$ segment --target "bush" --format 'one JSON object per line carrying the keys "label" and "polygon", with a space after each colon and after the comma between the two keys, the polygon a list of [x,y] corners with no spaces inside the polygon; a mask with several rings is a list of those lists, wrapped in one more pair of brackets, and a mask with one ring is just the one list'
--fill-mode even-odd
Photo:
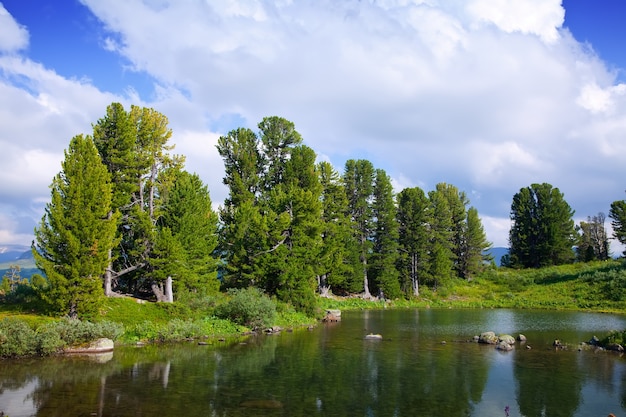
{"label": "bush", "polygon": [[11,318],[5,318],[0,323],[0,357],[10,357],[31,355],[36,353],[36,336],[34,331],[23,321]]}
{"label": "bush", "polygon": [[215,312],[217,317],[230,320],[235,323],[254,329],[262,328],[266,328],[272,325],[276,316],[276,306],[272,300],[260,290],[255,288],[247,288],[245,289],[232,289],[228,291],[230,300],[221,305],[217,306]]}
{"label": "bush", "polygon": [[115,341],[123,332],[123,326],[117,323],[110,322],[106,321],[95,323],[73,319],[64,319],[59,321],[53,322],[46,325],[42,328],[42,333],[52,332],[57,334],[66,346],[73,346],[88,343],[100,338],[108,338]]}

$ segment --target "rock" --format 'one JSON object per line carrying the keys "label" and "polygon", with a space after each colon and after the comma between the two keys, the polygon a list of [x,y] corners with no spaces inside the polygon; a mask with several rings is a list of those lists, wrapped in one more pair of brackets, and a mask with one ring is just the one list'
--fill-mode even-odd
{"label": "rock", "polygon": [[72,347],[65,349],[65,353],[103,353],[110,352],[114,350],[114,343],[111,339],[105,338],[100,338],[84,346]]}
{"label": "rock", "polygon": [[527,340],[526,336],[522,334],[520,334],[517,336],[517,340],[520,342],[526,342]]}
{"label": "rock", "polygon": [[598,346],[600,342],[599,338],[598,337],[594,335],[590,341],[589,340],[588,344],[594,346]]}
{"label": "rock", "polygon": [[381,340],[383,339],[382,335],[378,334],[375,334],[371,333],[365,336],[365,340]]}
{"label": "rock", "polygon": [[498,338],[498,343],[505,343],[509,345],[514,345],[515,343],[515,339],[513,336],[506,334],[502,335],[501,334]]}
{"label": "rock", "polygon": [[565,347],[559,339],[555,339],[552,345],[556,349],[564,349]]}
{"label": "rock", "polygon": [[606,346],[606,350],[620,352],[624,352],[624,348],[622,345],[615,343],[613,343]]}
{"label": "rock", "polygon": [[503,341],[501,341],[497,343],[495,348],[498,350],[505,351],[510,351],[514,349],[514,345]]}
{"label": "rock", "polygon": [[480,343],[487,344],[494,344],[494,345],[498,343],[498,338],[495,334],[494,332],[490,331],[489,332],[485,332],[480,334],[478,342]]}
{"label": "rock", "polygon": [[328,309],[330,310],[326,310],[326,312],[325,316],[322,321],[325,322],[337,322],[341,321],[341,311],[336,309]]}
{"label": "rock", "polygon": [[476,336],[473,336],[472,341],[473,342],[479,342],[480,337],[478,335],[474,335]]}
{"label": "rock", "polygon": [[276,334],[280,333],[283,329],[279,326],[272,326],[274,327],[270,327],[265,330],[265,333],[269,335],[272,334]]}

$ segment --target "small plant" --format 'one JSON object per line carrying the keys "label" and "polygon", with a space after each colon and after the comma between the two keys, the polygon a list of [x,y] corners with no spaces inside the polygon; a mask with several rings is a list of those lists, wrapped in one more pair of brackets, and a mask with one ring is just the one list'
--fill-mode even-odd
{"label": "small plant", "polygon": [[248,288],[244,289],[232,289],[227,292],[231,298],[226,302],[216,307],[215,313],[217,317],[231,320],[235,323],[254,329],[269,327],[273,324],[276,316],[276,306],[272,300],[260,290],[255,288]]}

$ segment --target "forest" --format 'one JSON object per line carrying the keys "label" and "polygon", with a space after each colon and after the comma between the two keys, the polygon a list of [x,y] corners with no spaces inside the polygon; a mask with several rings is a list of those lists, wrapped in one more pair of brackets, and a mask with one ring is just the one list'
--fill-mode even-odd
{"label": "forest", "polygon": [[[224,162],[225,174],[223,180],[230,193],[218,210],[214,211],[209,191],[197,174],[185,171],[183,155],[174,154],[167,117],[155,110],[113,103],[93,126],[92,135],[75,135],[66,149],[61,171],[52,179],[51,198],[35,234],[32,251],[41,274],[33,277],[30,283],[50,310],[60,316],[90,318],[106,298],[124,295],[165,302],[190,294],[210,295],[230,289],[255,288],[313,317],[320,296],[357,294],[366,299],[409,299],[419,297],[421,290],[435,291],[459,281],[469,282],[485,270],[496,266],[486,253],[490,246],[477,211],[465,193],[452,184],[440,183],[430,192],[414,186],[394,193],[390,176],[367,160],[347,160],[341,173],[328,162],[317,162],[316,152],[306,145],[292,122],[277,116],[263,118],[256,131],[240,127],[219,138],[217,149]],[[504,266],[514,268],[537,268],[574,262],[608,259],[610,251],[602,212],[575,226],[572,211],[559,190],[544,182],[523,188],[513,198],[511,211],[510,254],[503,259]],[[626,201],[616,201],[609,212],[618,241],[626,238]]]}

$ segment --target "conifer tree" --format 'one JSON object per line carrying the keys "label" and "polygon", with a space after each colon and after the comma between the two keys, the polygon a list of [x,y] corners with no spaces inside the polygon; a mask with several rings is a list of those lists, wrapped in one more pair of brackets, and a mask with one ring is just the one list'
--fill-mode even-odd
{"label": "conifer tree", "polygon": [[[202,182],[198,175],[176,170],[173,185],[167,194],[165,208],[158,225],[163,229],[168,229],[161,241],[167,242],[169,238],[175,239],[180,246],[180,259],[175,258],[173,254],[178,252],[172,249],[168,252],[167,257],[169,263],[175,263],[185,267],[177,275],[174,283],[176,289],[207,294],[215,294],[219,289],[219,282],[217,278],[217,261],[213,255],[217,245],[217,226],[218,218],[212,207],[212,203],[208,189]],[[169,243],[170,247],[175,244]]]}
{"label": "conifer tree", "polygon": [[429,199],[420,187],[402,189],[397,198],[398,204],[398,212],[400,256],[399,263],[400,278],[403,291],[408,295],[419,296],[419,283],[428,282],[430,268],[429,253],[429,226],[431,222],[430,218]]}
{"label": "conifer tree", "polygon": [[536,268],[567,263],[574,261],[574,253],[573,249],[576,239],[573,217],[574,212],[567,203],[558,188],[553,188],[551,184],[543,183],[523,188],[514,195],[511,210],[511,219],[513,223],[509,234],[510,250],[510,261],[512,266]]}
{"label": "conifer tree", "polygon": [[347,199],[340,175],[328,161],[317,164],[322,192],[321,198],[322,202],[322,218],[323,222],[322,237],[323,242],[317,264],[318,289],[321,294],[325,294],[332,288],[339,292],[349,292],[353,290],[351,286],[354,273],[349,256],[352,240],[350,222],[346,215],[347,211]]}
{"label": "conifer tree", "polygon": [[102,297],[102,277],[108,265],[111,248],[116,244],[115,235],[117,215],[111,208],[113,194],[109,174],[106,167],[102,162],[91,137],[78,135],[71,140],[62,165],[62,170],[53,180],[51,187],[51,202],[47,204],[44,216],[39,226],[35,231],[35,241],[33,245],[33,252],[38,268],[45,272],[48,282],[47,288],[42,294],[42,298],[49,303],[54,311],[72,317],[88,317],[97,311]]}
{"label": "conifer tree", "polygon": [[133,106],[127,112],[120,103],[113,103],[107,109],[107,114],[94,125],[94,141],[101,157],[112,178],[113,190],[113,207],[121,213],[118,224],[118,235],[121,241],[110,254],[110,264],[105,281],[105,293],[111,296],[114,286],[128,292],[140,292],[151,291],[154,286],[156,278],[150,276],[153,269],[150,263],[158,235],[157,223],[163,212],[164,203],[161,198],[174,181],[170,174],[174,168],[181,169],[184,161],[183,157],[169,154],[174,147],[168,144],[172,133],[168,126],[167,117],[152,109]]}
{"label": "conifer tree", "polygon": [[223,182],[229,189],[229,194],[220,210],[221,229],[219,234],[220,240],[219,246],[224,258],[225,274],[224,278],[228,286],[243,288],[257,283],[260,269],[258,254],[266,249],[267,225],[262,215],[258,200],[262,182],[263,162],[259,148],[259,141],[256,134],[250,129],[238,128],[219,138],[217,148],[220,155],[224,159],[225,175]]}
{"label": "conifer tree", "polygon": [[486,252],[491,248],[492,244],[488,241],[483,227],[477,211],[474,207],[470,207],[467,212],[466,226],[464,230],[464,236],[461,242],[462,248],[458,259],[459,265],[459,270],[461,277],[469,281],[478,273],[482,271],[486,264],[490,262],[493,258]]}
{"label": "conifer tree", "polygon": [[399,246],[398,241],[399,235],[393,191],[390,178],[383,169],[376,169],[375,174],[375,179],[373,191],[374,198],[372,203],[375,222],[372,239],[373,245],[370,267],[372,278],[377,289],[385,298],[396,299],[402,295],[397,267],[399,256]]}
{"label": "conifer tree", "polygon": [[430,266],[429,276],[435,288],[444,283],[455,276],[454,266],[454,262],[456,258],[453,251],[454,243],[453,220],[449,206],[449,202],[444,193],[438,190],[429,192],[430,210],[431,214],[430,218],[429,233],[430,254],[429,252]]}
{"label": "conifer tree", "polygon": [[368,262],[372,244],[371,240],[373,223],[373,217],[371,204],[373,191],[374,175],[374,169],[372,163],[366,160],[351,160],[346,162],[343,176],[346,194],[348,199],[348,215],[353,226],[353,235],[356,245],[355,258],[355,270],[362,280],[362,286],[365,298],[371,298],[368,273]]}

